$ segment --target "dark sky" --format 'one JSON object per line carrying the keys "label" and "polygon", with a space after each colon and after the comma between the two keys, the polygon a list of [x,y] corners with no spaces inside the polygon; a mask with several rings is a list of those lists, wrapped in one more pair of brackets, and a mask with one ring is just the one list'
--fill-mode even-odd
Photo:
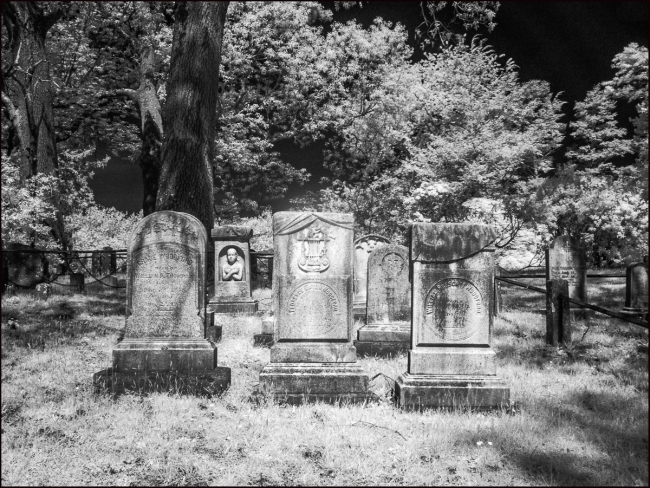
{"label": "dark sky", "polygon": [[[611,59],[632,41],[648,47],[648,2],[591,2],[502,2],[495,19],[497,25],[493,32],[485,34],[488,44],[492,45],[497,53],[513,59],[518,66],[521,80],[541,79],[550,82],[552,93],[563,92],[560,98],[566,102],[565,113],[569,113],[574,101],[582,99],[595,84],[612,78]],[[91,185],[98,203],[105,206],[113,206],[122,211],[139,211],[142,207],[142,179],[139,167],[132,161],[112,160],[106,169],[96,170]],[[417,45],[411,30],[421,22],[420,2],[364,2],[363,7],[335,12],[334,20],[342,22],[353,19],[367,27],[376,16],[405,25],[409,33],[409,44]],[[285,160],[297,167],[306,167],[312,175],[312,181],[305,186],[291,189],[290,196],[296,196],[306,189],[317,190],[319,177],[328,175],[322,167],[322,144],[301,149],[288,142],[276,146]],[[286,200],[273,206],[275,210],[285,210],[290,203]]]}

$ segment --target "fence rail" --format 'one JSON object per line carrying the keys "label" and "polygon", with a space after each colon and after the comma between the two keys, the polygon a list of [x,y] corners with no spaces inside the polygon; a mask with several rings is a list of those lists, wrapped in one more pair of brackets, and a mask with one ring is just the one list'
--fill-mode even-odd
{"label": "fence rail", "polygon": [[[590,304],[585,303],[575,299],[563,295],[562,298],[572,304],[604,314],[633,324],[641,326],[647,329],[648,327],[648,323],[625,315]],[[505,278],[496,276],[495,279],[501,281],[528,289],[538,292],[546,294],[547,290],[537,287]]]}

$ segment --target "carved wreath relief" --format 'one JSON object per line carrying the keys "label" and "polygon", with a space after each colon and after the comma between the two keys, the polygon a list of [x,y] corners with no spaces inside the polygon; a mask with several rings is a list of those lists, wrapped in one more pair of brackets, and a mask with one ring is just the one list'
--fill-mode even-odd
{"label": "carved wreath relief", "polygon": [[402,270],[404,266],[404,260],[401,256],[396,253],[389,253],[383,258],[381,267],[385,274],[389,276],[395,276],[399,274]]}
{"label": "carved wreath relief", "polygon": [[330,262],[327,256],[327,244],[332,238],[325,227],[320,225],[316,225],[307,230],[303,237],[296,239],[301,243],[300,247],[301,253],[298,263],[299,268],[306,272],[322,272],[329,268]]}
{"label": "carved wreath relief", "polygon": [[433,285],[426,297],[424,304],[425,308],[424,321],[425,328],[437,338],[452,341],[458,341],[466,339],[478,332],[482,318],[485,313],[482,297],[479,290],[469,281],[458,278],[446,278]]}

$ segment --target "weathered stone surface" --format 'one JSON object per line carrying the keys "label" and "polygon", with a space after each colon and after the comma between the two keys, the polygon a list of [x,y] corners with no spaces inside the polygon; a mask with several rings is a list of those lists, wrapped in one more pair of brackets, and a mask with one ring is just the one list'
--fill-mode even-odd
{"label": "weathered stone surface", "polygon": [[271,395],[277,399],[290,404],[297,404],[317,402],[324,402],[328,403],[343,402],[357,403],[370,400],[372,396],[368,391],[369,378],[361,367],[355,364],[343,363],[336,364],[326,363],[272,363],[263,369],[260,375],[260,383],[262,387],[257,396],[261,396],[262,392]]}
{"label": "weathered stone surface", "polygon": [[[207,235],[200,221],[191,215],[172,211],[161,211],[150,215],[138,223],[129,236],[127,252],[127,314],[124,338],[113,350],[113,364],[109,375],[111,379],[107,384],[105,371],[97,375],[96,387],[110,384],[113,390],[126,388],[125,384],[134,384],[144,388],[148,385],[154,390],[162,384],[168,384],[181,373],[191,378],[195,370],[194,383],[198,388],[206,382],[200,378],[209,377],[220,383],[224,377],[223,371],[217,371],[217,352],[214,344],[204,338],[205,265],[207,246]],[[161,382],[151,381],[151,377],[162,378]]]}
{"label": "weathered stone surface", "polygon": [[215,271],[214,294],[207,306],[217,314],[252,314],[257,311],[258,305],[252,298],[251,289],[250,247],[249,242],[252,235],[252,229],[244,227],[228,226],[222,226],[211,229],[215,247]]}
{"label": "weathered stone surface", "polygon": [[574,238],[567,236],[559,236],[554,239],[550,246],[546,251],[546,280],[565,279],[568,283],[568,287],[569,297],[580,301],[587,302],[586,274],[587,272],[585,251]]}
{"label": "weathered stone surface", "polygon": [[262,333],[254,335],[254,345],[266,346],[270,346],[274,344],[273,334],[274,322],[272,313],[267,315],[263,316],[261,321],[262,327]]}
{"label": "weathered stone surface", "polygon": [[[400,405],[407,408],[438,407],[453,407],[458,402],[475,403],[485,406],[499,406],[509,394],[506,386],[497,380],[493,352],[490,347],[491,338],[494,271],[493,251],[496,234],[491,226],[472,224],[418,224],[411,227],[412,287],[412,335],[407,374],[399,376],[396,397]],[[496,397],[491,392],[494,384],[500,392]],[[488,389],[482,393],[474,390]]]}
{"label": "weathered stone surface", "polygon": [[635,263],[630,265],[626,269],[626,289],[625,306],[622,311],[623,313],[632,314],[646,313],[648,310],[648,280],[647,263]]}
{"label": "weathered stone surface", "polygon": [[354,240],[354,262],[353,266],[354,272],[353,299],[353,318],[356,320],[365,320],[367,296],[368,260],[373,251],[380,248],[386,244],[390,244],[390,240],[382,236],[376,235],[367,235]]}
{"label": "weathered stone surface", "polygon": [[50,279],[49,268],[49,263],[44,254],[37,252],[42,250],[18,243],[7,243],[3,249],[3,261],[3,283],[12,284],[19,287],[26,288],[34,286]]}
{"label": "weathered stone surface", "polygon": [[395,384],[395,394],[398,404],[407,410],[417,410],[430,408],[469,409],[491,409],[497,407],[508,407],[510,400],[510,389],[505,383],[496,377],[482,375],[473,377],[468,375],[434,375],[405,373],[399,376]]}
{"label": "weathered stone surface", "polygon": [[[302,363],[306,369],[299,373],[287,375],[286,383],[290,395],[301,395],[309,393],[303,387],[310,382],[303,376],[312,370],[308,363],[323,363],[333,368],[331,374],[335,376],[342,370],[339,363],[356,363],[356,351],[352,343],[352,323],[351,316],[352,294],[352,253],[353,219],[351,214],[321,213],[279,212],[273,215],[274,242],[273,309],[274,317],[274,344],[271,350],[271,363],[265,367],[260,376],[260,388],[270,388],[275,378],[270,372],[285,364]],[[357,392],[365,396],[366,390]]]}
{"label": "weathered stone surface", "polygon": [[[398,245],[388,244],[375,250],[370,256],[368,262],[367,302],[366,325],[360,328],[358,332],[358,340],[354,343],[361,355],[370,348],[368,343],[377,342],[410,342],[411,296],[411,288],[408,277],[409,271],[409,259],[408,248]],[[396,351],[402,348],[397,344]]]}

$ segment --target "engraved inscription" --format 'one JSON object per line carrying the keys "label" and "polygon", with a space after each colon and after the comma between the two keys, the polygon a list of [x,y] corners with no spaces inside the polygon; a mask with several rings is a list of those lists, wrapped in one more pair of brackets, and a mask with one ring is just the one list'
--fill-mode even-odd
{"label": "engraved inscription", "polygon": [[453,341],[465,340],[478,332],[481,320],[486,313],[483,304],[483,300],[479,291],[471,282],[458,278],[448,278],[435,283],[428,293],[424,302],[424,325],[426,329],[439,339]]}
{"label": "engraved inscription", "polygon": [[289,297],[288,308],[289,327],[293,336],[308,339],[327,337],[337,326],[337,317],[341,309],[340,301],[335,291],[328,285],[318,282],[307,282],[296,287]]}
{"label": "engraved inscription", "polygon": [[131,277],[131,306],[132,314],[128,319],[129,336],[183,336],[188,334],[183,329],[182,324],[192,324],[191,328],[197,329],[195,333],[200,334],[201,322],[195,312],[199,307],[199,300],[196,283],[195,267],[200,264],[200,257],[197,251],[176,243],[160,243],[146,246],[133,252],[133,267]]}

